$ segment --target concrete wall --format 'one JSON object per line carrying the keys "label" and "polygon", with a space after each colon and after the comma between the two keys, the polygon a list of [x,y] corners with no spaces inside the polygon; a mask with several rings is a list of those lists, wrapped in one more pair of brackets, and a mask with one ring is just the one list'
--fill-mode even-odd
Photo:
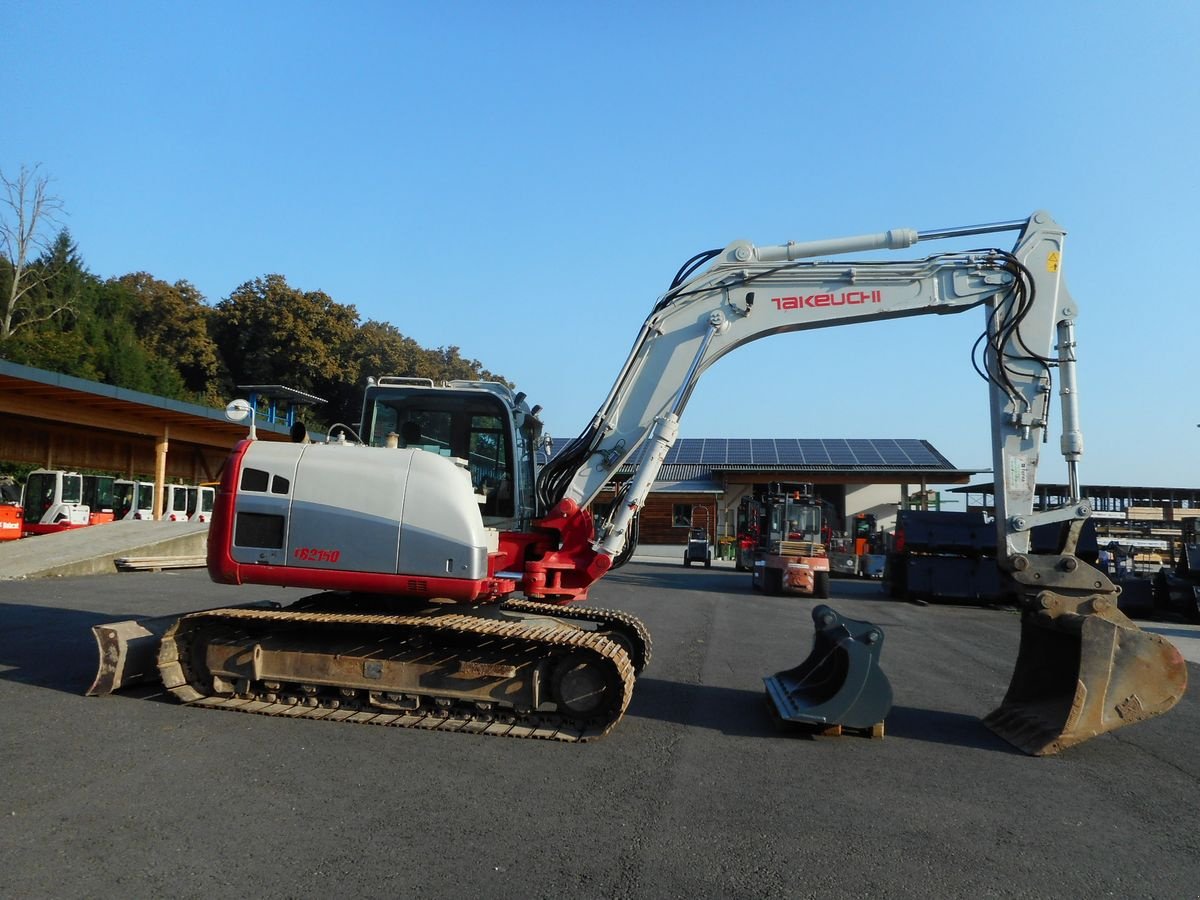
{"label": "concrete wall", "polygon": [[874,514],[880,530],[893,531],[895,527],[897,509],[902,498],[900,486],[895,484],[875,484],[871,485],[846,485],[846,516],[850,517],[860,513]]}

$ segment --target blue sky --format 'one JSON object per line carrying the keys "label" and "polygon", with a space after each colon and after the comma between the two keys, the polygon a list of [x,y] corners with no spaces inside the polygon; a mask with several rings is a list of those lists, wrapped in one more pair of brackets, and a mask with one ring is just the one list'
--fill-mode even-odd
{"label": "blue sky", "polygon": [[[574,435],[602,401],[644,317],[684,259],[739,238],[769,244],[911,227],[919,230],[1020,218],[1045,207],[1069,230],[1063,268],[1078,306],[1085,482],[1199,487],[1200,411],[1194,400],[1200,316],[1192,288],[1200,70],[1200,7],[1194,3],[596,3],[19,3],[3,2],[6,112],[0,131],[0,170],[39,162],[67,207],[69,227],[89,268],[103,278],[143,270],[165,280],[187,279],[214,304],[245,281],[271,272],[357,308],[361,317],[389,321],[425,346],[456,345],[529,393],[555,435]],[[681,425],[687,437],[922,437],[961,467],[990,467],[986,388],[970,367],[969,350],[983,322],[979,311],[776,337],[747,346],[716,364],[700,383]],[[1040,478],[1061,481],[1056,414]]]}

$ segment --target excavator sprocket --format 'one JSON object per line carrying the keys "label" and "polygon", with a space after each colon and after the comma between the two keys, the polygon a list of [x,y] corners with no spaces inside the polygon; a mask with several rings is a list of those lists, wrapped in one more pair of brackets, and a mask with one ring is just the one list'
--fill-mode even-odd
{"label": "excavator sprocket", "polygon": [[220,608],[183,616],[164,634],[157,664],[164,684],[178,700],[193,705],[271,715],[566,741],[585,741],[606,735],[623,715],[633,691],[635,667],[626,649],[602,630],[587,630],[550,619],[567,617],[540,603],[535,617],[527,621],[500,607],[429,606],[406,614],[359,610],[319,595],[282,610]]}

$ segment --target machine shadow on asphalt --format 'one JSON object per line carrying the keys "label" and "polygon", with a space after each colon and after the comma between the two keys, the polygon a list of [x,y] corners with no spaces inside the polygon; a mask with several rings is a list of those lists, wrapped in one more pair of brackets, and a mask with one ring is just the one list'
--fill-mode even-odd
{"label": "machine shadow on asphalt", "polygon": [[893,705],[886,720],[887,735],[891,737],[996,752],[1019,757],[1024,755],[1021,751],[989,730],[978,717],[941,710]]}
{"label": "machine shadow on asphalt", "polygon": [[134,616],[24,604],[0,603],[0,622],[4,623],[0,631],[0,680],[33,685],[72,694],[83,695],[95,676],[96,645],[92,633],[92,626]]}
{"label": "machine shadow on asphalt", "polygon": [[[778,727],[769,715],[765,693],[700,684],[688,684],[641,676],[627,716],[717,731],[730,736],[811,741],[817,739],[813,732],[802,727]],[[939,710],[914,707],[893,706],[886,719],[887,737],[963,747],[1020,756],[1022,752],[988,730],[978,717]],[[845,737],[829,740],[853,740],[857,738]]]}

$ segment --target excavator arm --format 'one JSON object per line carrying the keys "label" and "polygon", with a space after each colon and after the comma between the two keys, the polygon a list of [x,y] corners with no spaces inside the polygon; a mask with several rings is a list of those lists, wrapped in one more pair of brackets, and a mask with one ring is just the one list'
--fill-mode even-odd
{"label": "excavator arm", "polygon": [[[634,521],[677,435],[679,422],[700,376],[719,358],[743,345],[769,335],[877,320],[982,309],[986,326],[977,345],[977,369],[987,383],[990,403],[998,561],[1022,606],[1022,642],[1005,703],[985,720],[992,729],[1029,754],[1052,753],[1106,731],[1164,712],[1176,703],[1186,687],[1186,666],[1175,648],[1159,636],[1143,633],[1116,608],[1117,589],[1105,575],[1075,557],[1076,540],[1091,510],[1080,494],[1077,467],[1083,449],[1076,384],[1075,327],[1077,308],[1062,278],[1064,231],[1047,212],[1036,212],[1028,219],[923,232],[906,229],[832,240],[761,247],[742,241],[691,259],[646,319],[611,390],[584,432],[543,469],[538,486],[546,522],[566,532],[642,443],[648,444],[633,477],[621,488],[609,520],[597,524],[590,557],[579,573],[584,582],[598,577],[630,550]],[[1070,497],[1063,507],[1036,510],[1034,502],[1040,451],[1049,421],[1056,369],[1062,420],[1061,452],[1067,463]],[[947,252],[915,260],[832,260],[849,253],[907,248],[921,242],[1016,231],[1013,249]],[[1050,521],[1064,524],[1058,554],[1030,555],[1030,529]],[[692,271],[711,260],[707,270],[690,277]]]}
{"label": "excavator arm", "polygon": [[[1085,518],[1091,513],[1080,501],[1056,511],[1033,512],[1036,472],[1050,405],[1052,368],[1062,368],[1063,441],[1074,499],[1079,500],[1076,467],[1082,448],[1075,389],[1073,325],[1077,310],[1061,278],[1063,231],[1046,212],[1024,220],[927,232],[902,229],[850,238],[760,247],[740,240],[723,249],[705,272],[672,288],[656,305],[641,329],[620,375],[583,435],[558,458],[571,467],[569,483],[542,499],[569,508],[585,508],[643,441],[650,443],[611,520],[598,526],[597,550],[613,557],[623,549],[633,514],[639,509],[677,435],[679,420],[701,375],[721,357],[747,343],[775,334],[926,314],[949,314],[983,306],[986,320],[982,368],[990,394],[999,537],[1009,554],[1026,551],[1032,525],[1057,519]],[[811,257],[909,247],[924,240],[1019,230],[1013,251],[988,250],[946,253],[912,261],[813,261]],[[562,463],[543,474],[543,487],[561,474]]]}

